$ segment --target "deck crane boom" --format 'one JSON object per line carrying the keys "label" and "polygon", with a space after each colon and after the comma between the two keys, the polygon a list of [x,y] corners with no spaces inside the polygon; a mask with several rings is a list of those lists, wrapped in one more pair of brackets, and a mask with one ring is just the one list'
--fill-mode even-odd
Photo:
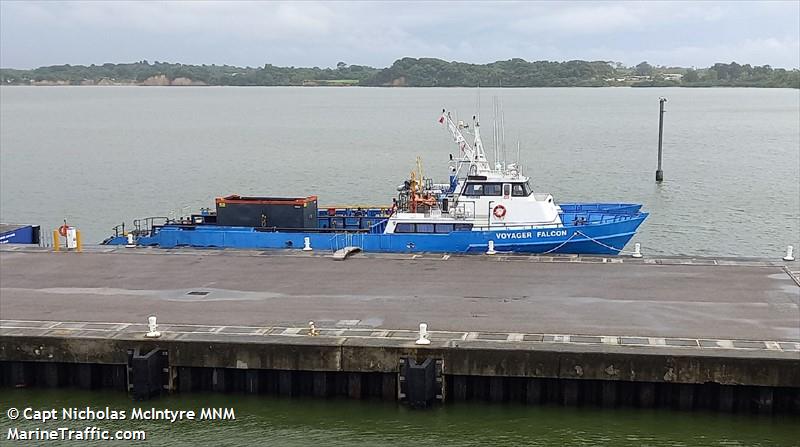
{"label": "deck crane boom", "polygon": [[460,151],[459,166],[459,171],[462,163],[469,163],[469,173],[478,174],[491,171],[491,168],[485,154],[480,134],[480,125],[477,118],[473,117],[475,133],[473,145],[470,145],[465,138],[459,127],[452,119],[450,113],[443,109],[439,122],[446,125]]}

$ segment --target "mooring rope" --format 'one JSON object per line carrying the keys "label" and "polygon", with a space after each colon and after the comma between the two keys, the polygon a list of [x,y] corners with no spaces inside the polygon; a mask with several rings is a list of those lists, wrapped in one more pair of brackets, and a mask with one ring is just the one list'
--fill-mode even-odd
{"label": "mooring rope", "polygon": [[578,234],[583,234],[578,231],[574,233],[566,240],[559,245],[552,249],[544,252],[540,254],[548,254],[557,250],[562,247],[575,237]]}
{"label": "mooring rope", "polygon": [[[604,243],[592,237],[585,234],[578,230],[576,230],[570,237],[555,247],[549,250],[537,254],[540,255],[544,255],[549,254],[559,249],[568,243],[574,238],[579,235],[603,247],[614,251],[620,254],[633,254],[636,252],[630,251],[626,251],[622,249],[614,247],[610,245]],[[467,253],[472,246],[465,248],[464,253]],[[504,251],[497,249],[498,254]],[[513,251],[509,251],[508,253],[513,253]]]}
{"label": "mooring rope", "polygon": [[614,247],[606,244],[581,232],[578,230],[576,230],[575,234],[579,234],[596,243],[604,247],[615,251],[619,254],[632,254],[635,252],[627,251],[622,250],[624,249]]}

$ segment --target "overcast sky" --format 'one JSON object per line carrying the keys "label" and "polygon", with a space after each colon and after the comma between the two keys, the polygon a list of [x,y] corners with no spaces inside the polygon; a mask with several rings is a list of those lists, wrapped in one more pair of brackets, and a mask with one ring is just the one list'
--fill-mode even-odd
{"label": "overcast sky", "polygon": [[800,1],[699,2],[498,2],[494,3],[362,2],[155,2],[135,1],[45,2],[0,0],[0,66],[7,68],[29,68],[46,65],[134,62],[139,60],[254,66],[269,64],[284,66],[334,66],[338,62],[384,67],[401,57],[433,57],[449,60],[482,63],[519,57],[528,60],[610,60],[632,65],[645,60],[655,65],[706,67],[716,62],[734,62],[790,68],[800,68]]}

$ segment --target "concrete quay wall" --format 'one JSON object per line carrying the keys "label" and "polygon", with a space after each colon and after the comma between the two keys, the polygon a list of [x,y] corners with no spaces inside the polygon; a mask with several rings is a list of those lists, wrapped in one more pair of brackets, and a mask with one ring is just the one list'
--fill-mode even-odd
{"label": "concrete quay wall", "polygon": [[544,344],[533,347],[519,343],[476,341],[434,341],[429,347],[419,347],[411,341],[362,338],[297,336],[293,337],[260,336],[256,341],[253,336],[221,337],[206,335],[207,340],[146,340],[139,338],[38,337],[0,336],[0,362],[3,385],[127,389],[131,379],[127,373],[130,351],[163,350],[168,372],[164,392],[204,391],[270,393],[291,396],[310,395],[320,397],[340,395],[356,398],[398,399],[399,371],[403,359],[440,359],[444,385],[441,400],[448,402],[471,400],[600,405],[607,406],[629,405],[645,407],[706,408],[721,410],[800,413],[800,361],[795,353],[715,350],[709,353],[677,348],[653,352],[653,348],[605,347]]}

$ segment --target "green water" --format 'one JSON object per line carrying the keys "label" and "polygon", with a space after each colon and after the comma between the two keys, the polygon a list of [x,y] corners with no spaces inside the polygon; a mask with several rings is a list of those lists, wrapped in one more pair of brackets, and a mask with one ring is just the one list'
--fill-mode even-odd
{"label": "green water", "polygon": [[[800,446],[800,418],[793,416],[780,417],[657,410],[604,410],[592,408],[530,407],[515,405],[461,404],[441,407],[426,411],[413,411],[393,403],[366,401],[293,399],[259,396],[204,394],[173,396],[147,402],[133,402],[123,393],[57,390],[0,389],[1,445],[27,444],[23,442],[8,442],[6,437],[11,426],[21,429],[68,427],[78,429],[93,426],[114,431],[122,429],[146,430],[145,442],[115,442],[95,441],[94,444],[184,445],[377,446],[518,446],[522,445],[541,446],[575,445],[596,446],[645,445],[654,446]],[[166,421],[52,421],[45,424],[23,420],[11,421],[7,415],[8,408],[56,409],[85,406],[123,410],[130,416],[133,407],[182,409],[199,411],[204,407],[229,407],[234,409],[236,419],[225,421],[185,421],[173,423]],[[84,445],[82,441],[46,442],[38,441],[27,445]]]}

